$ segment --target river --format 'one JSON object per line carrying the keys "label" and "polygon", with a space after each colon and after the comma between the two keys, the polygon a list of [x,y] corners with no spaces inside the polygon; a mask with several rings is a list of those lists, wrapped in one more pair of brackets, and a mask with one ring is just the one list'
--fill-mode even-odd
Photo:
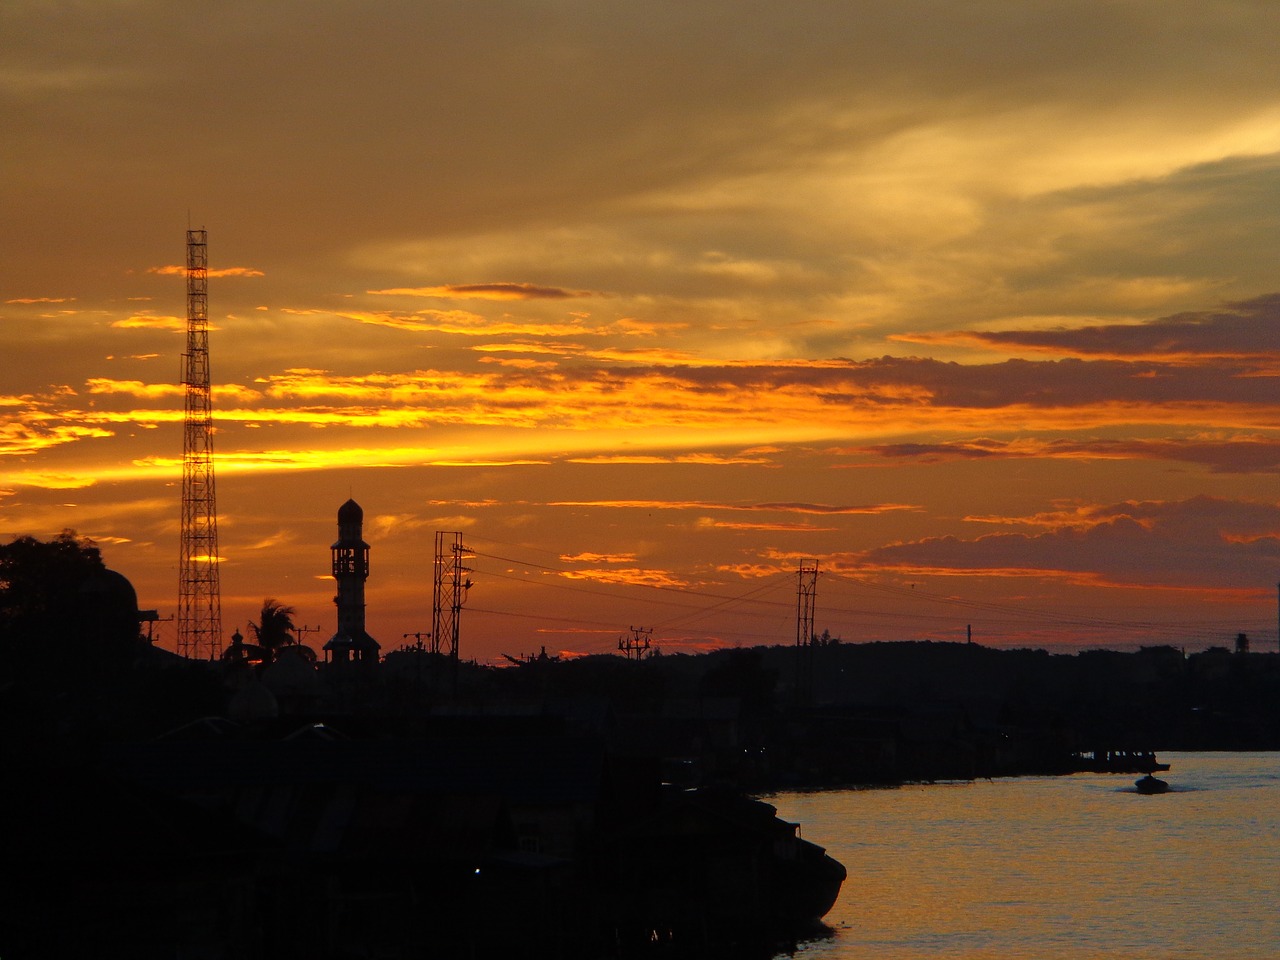
{"label": "river", "polygon": [[847,867],[850,875],[825,922],[831,933],[799,944],[786,955],[812,960],[1044,960],[1112,957],[1193,960],[1280,957],[1280,754],[1170,753],[1159,758],[1171,764],[1168,794],[1144,797],[1133,788],[1134,776],[1086,774],[774,795],[765,799]]}

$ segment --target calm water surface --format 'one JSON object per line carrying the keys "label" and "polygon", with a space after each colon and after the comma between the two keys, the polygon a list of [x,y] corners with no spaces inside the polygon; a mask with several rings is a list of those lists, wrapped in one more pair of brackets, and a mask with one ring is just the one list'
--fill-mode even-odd
{"label": "calm water surface", "polygon": [[917,960],[1019,960],[1023,958],[1280,958],[1280,754],[1161,754],[1171,765],[1169,794],[1143,797],[1133,789],[1134,776],[1088,774],[904,787],[897,789],[778,794],[769,798],[783,818],[800,822],[805,837],[824,846],[850,870],[838,902],[825,919],[833,934],[798,946],[792,955],[810,960]]}

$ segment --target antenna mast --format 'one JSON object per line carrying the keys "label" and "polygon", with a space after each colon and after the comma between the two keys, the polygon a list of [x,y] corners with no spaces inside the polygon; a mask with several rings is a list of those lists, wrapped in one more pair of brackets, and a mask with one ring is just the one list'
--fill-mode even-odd
{"label": "antenna mast", "polygon": [[208,348],[207,287],[207,230],[187,229],[186,283],[187,287],[187,339],[182,383],[185,388],[181,541],[177,653],[192,659],[215,659],[221,652],[220,586],[212,441],[211,387]]}
{"label": "antenna mast", "polygon": [[472,582],[466,575],[471,570],[462,565],[462,560],[469,551],[462,543],[461,532],[436,531],[433,585],[433,627],[431,635],[431,652],[445,655],[457,667],[461,610]]}

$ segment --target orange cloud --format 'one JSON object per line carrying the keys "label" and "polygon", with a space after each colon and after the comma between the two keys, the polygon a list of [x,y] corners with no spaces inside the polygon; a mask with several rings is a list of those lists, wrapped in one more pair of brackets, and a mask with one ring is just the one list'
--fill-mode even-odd
{"label": "orange cloud", "polygon": [[[218,269],[211,268],[207,270],[207,278],[260,277],[265,276],[264,272],[255,268],[243,267],[230,267]],[[148,273],[160,275],[177,275],[186,276],[187,268],[183,265],[166,265],[164,266],[148,268]]]}
{"label": "orange cloud", "polygon": [[1079,438],[1020,438],[1008,441],[985,438],[948,442],[871,445],[860,448],[845,448],[838,452],[846,454],[869,453],[880,457],[911,459],[926,463],[953,460],[993,459],[1165,460],[1200,464],[1217,473],[1280,472],[1280,439],[1256,434],[1228,436],[1201,435],[1182,438],[1131,439]]}
{"label": "orange cloud", "polygon": [[91,394],[119,394],[148,399],[183,396],[186,388],[181,385],[162,383],[147,384],[136,380],[123,381],[106,378],[92,378],[85,382],[88,390]]}
{"label": "orange cloud", "polygon": [[296,542],[296,534],[283,530],[279,530],[271,534],[261,538],[254,542],[242,545],[242,549],[253,551],[274,549]]}
{"label": "orange cloud", "polygon": [[1084,587],[1131,586],[1135,584],[1109,581],[1104,575],[1096,572],[1048,567],[999,567],[987,565],[976,565],[972,567],[934,566],[920,564],[900,563],[896,564],[882,562],[857,568],[861,572],[892,573],[905,579],[918,580],[929,578],[949,578],[979,576],[997,578],[1019,578],[1058,581]]}
{"label": "orange cloud", "polygon": [[[64,423],[47,423],[46,418],[28,415],[21,421],[10,421],[0,422],[0,456],[30,456],[51,448],[86,439],[99,439],[114,436],[113,432],[101,427]],[[17,482],[11,473],[6,479]]]}
{"label": "orange cloud", "polygon": [[183,331],[186,327],[186,319],[174,316],[135,315],[124,319],[113,321],[110,325],[115,328],[132,329],[158,329],[178,331]]}
{"label": "orange cloud", "polygon": [[[135,380],[117,380],[109,378],[92,378],[85,382],[89,392],[93,394],[126,395],[146,399],[154,399],[184,396],[185,388],[182,384],[160,383],[145,383]],[[216,384],[211,390],[214,401],[231,400],[242,402],[261,399],[262,393],[238,384]],[[79,415],[87,418],[100,417],[114,417],[118,414],[103,411],[90,411]],[[215,419],[233,419],[220,411],[215,411]],[[135,411],[129,411],[124,416],[135,416]],[[154,412],[143,415],[148,418],[155,416]]]}
{"label": "orange cloud", "polygon": [[78,298],[72,297],[61,298],[41,297],[34,298],[17,298],[6,300],[5,304],[16,305],[51,304],[73,302]]}
{"label": "orange cloud", "polygon": [[963,344],[1010,351],[1026,351],[1066,356],[1119,360],[1147,360],[1167,364],[1196,362],[1206,359],[1280,359],[1280,294],[1272,294],[1227,304],[1218,310],[1182,313],[1145,322],[998,331],[956,331],[937,333],[909,333],[890,336],[894,341],[924,344]]}
{"label": "orange cloud", "polygon": [[761,511],[826,515],[843,514],[861,515],[921,509],[915,506],[906,504],[832,505],[800,503],[719,503],[708,501],[653,500],[602,500],[598,501],[550,501],[547,506],[596,507],[608,507],[630,509],[686,509],[703,510],[710,509],[732,511]]}
{"label": "orange cloud", "polygon": [[746,579],[762,579],[776,576],[785,573],[794,573],[794,566],[784,566],[779,564],[757,563],[740,563],[736,564],[722,564],[715,567],[717,572],[730,573]]}
{"label": "orange cloud", "polygon": [[563,562],[612,563],[628,563],[636,561],[635,553],[616,554],[604,554],[587,552],[571,555],[561,555],[559,559]]}
{"label": "orange cloud", "polygon": [[50,470],[28,470],[7,473],[4,479],[7,484],[52,490],[80,489],[92,486],[97,482],[98,477],[90,476],[84,471],[70,472]]}
{"label": "orange cloud", "polygon": [[614,585],[631,585],[670,588],[684,588],[688,586],[687,582],[669,571],[637,568],[622,568],[620,569],[589,569],[569,571],[559,571],[558,576],[573,580],[581,580]]}
{"label": "orange cloud", "polygon": [[602,455],[568,458],[568,462],[579,463],[616,464],[657,464],[666,463],[724,465],[763,465],[772,462],[768,457],[728,456],[710,453],[692,453],[675,455]]}
{"label": "orange cloud", "polygon": [[527,358],[513,358],[484,356],[480,358],[480,363],[491,363],[500,366],[514,369],[547,371],[556,369],[560,366],[560,362],[552,360],[546,361]]}
{"label": "orange cloud", "polygon": [[829,532],[838,529],[834,527],[820,527],[803,523],[772,523],[716,520],[709,517],[703,517],[696,520],[695,528],[700,529],[731,530],[743,531],[810,532]]}
{"label": "orange cloud", "polygon": [[[579,319],[559,323],[506,318],[495,319],[465,310],[422,310],[409,315],[395,314],[383,311],[331,311],[286,309],[282,312],[297,315],[318,315],[335,316],[363,323],[413,331],[443,333],[464,336],[502,336],[517,335],[541,337],[551,337],[604,335],[613,332],[610,327],[589,328]],[[562,346],[558,351],[550,347],[546,352],[564,352],[567,347]]]}
{"label": "orange cloud", "polygon": [[1108,505],[1093,505],[1061,515],[1036,516],[1032,524],[1044,527],[1044,533],[1002,532],[967,539],[953,536],[933,537],[879,547],[847,559],[857,567],[921,576],[1037,577],[1093,586],[1128,587],[1146,585],[1235,590],[1258,579],[1258,571],[1270,568],[1280,542],[1280,507],[1273,503],[1236,501],[1199,495],[1184,501],[1129,501]]}
{"label": "orange cloud", "polygon": [[394,288],[365,291],[373,295],[392,295],[449,299],[476,299],[501,301],[545,299],[564,299],[600,296],[594,292],[544,286],[528,283],[497,282],[474,284],[451,284],[412,288]]}

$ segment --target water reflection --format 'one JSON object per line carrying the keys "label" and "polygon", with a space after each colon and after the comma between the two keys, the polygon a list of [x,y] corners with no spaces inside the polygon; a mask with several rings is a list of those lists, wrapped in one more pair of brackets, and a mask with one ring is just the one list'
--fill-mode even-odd
{"label": "water reflection", "polygon": [[827,921],[834,935],[802,943],[786,954],[820,960],[947,958],[966,960],[1116,956],[1146,958],[1259,957],[1280,955],[1280,916],[1269,901],[1280,867],[1280,824],[1272,814],[1280,797],[1280,754],[1170,754],[1169,795],[1139,797],[1131,779],[1092,774],[857,791],[780,795],[770,799],[785,817],[799,821],[849,868],[849,879]]}

